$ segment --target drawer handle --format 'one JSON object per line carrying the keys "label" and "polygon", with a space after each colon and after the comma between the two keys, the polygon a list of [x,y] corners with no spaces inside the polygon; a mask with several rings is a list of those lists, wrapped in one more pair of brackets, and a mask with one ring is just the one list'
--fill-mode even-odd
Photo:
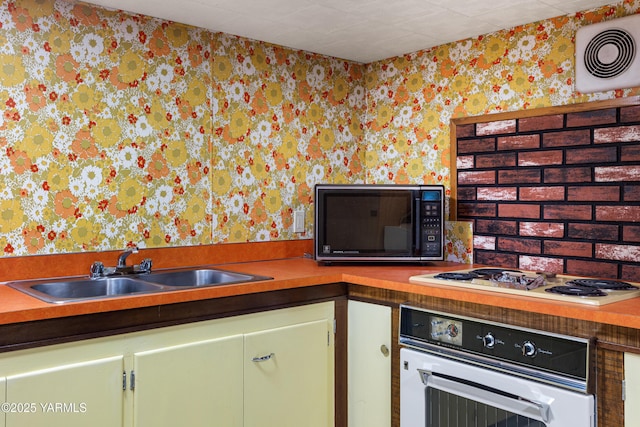
{"label": "drawer handle", "polygon": [[276,353],[271,353],[270,354],[263,356],[259,357],[255,357],[251,360],[256,363],[260,362],[264,362],[269,360],[276,355],[274,354]]}

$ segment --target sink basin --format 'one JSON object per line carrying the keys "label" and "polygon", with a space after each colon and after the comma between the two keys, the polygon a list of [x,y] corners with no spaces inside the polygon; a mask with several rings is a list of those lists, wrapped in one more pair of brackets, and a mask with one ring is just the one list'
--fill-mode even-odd
{"label": "sink basin", "polygon": [[270,277],[240,273],[204,267],[154,271],[150,273],[103,277],[95,279],[82,278],[78,277],[61,279],[19,281],[6,284],[11,287],[29,295],[50,303],[61,303],[93,299],[106,298],[185,289],[274,279]]}
{"label": "sink basin", "polygon": [[108,277],[110,278],[90,279],[82,279],[62,281],[36,282],[22,282],[10,283],[9,286],[48,302],[58,303],[62,302],[137,294],[142,293],[157,292],[165,289],[164,287],[151,283],[137,280],[126,277]]}
{"label": "sink basin", "polygon": [[138,278],[142,280],[172,287],[177,287],[181,288],[190,287],[200,287],[229,284],[272,279],[269,277],[252,275],[215,269],[200,268],[186,270],[159,272],[153,272],[149,274],[141,275]]}

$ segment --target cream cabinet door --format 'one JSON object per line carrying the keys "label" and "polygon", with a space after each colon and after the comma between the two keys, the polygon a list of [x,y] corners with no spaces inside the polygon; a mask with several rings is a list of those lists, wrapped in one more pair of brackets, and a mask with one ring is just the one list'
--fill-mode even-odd
{"label": "cream cabinet door", "polygon": [[333,356],[334,348],[332,328],[327,320],[319,320],[310,322],[252,333],[245,334],[245,378],[244,382],[245,398],[245,427],[325,427],[334,425],[333,384]]}
{"label": "cream cabinet door", "polygon": [[391,427],[391,307],[355,301],[348,301],[348,427]]}
{"label": "cream cabinet door", "polygon": [[[43,427],[87,427],[108,427],[121,426],[123,422],[123,356],[105,358],[70,364],[8,376],[6,380],[6,401],[16,406],[14,411],[10,406],[6,418],[6,426]],[[24,405],[30,405],[29,409]]]}
{"label": "cream cabinet door", "polygon": [[625,418],[625,427],[635,427],[640,426],[640,355],[637,354],[625,353],[624,357],[625,377],[625,404],[624,408]]}
{"label": "cream cabinet door", "polygon": [[242,378],[243,336],[240,334],[231,336],[140,352],[134,354],[134,383],[133,398],[134,426],[141,427],[212,426],[239,427],[243,426]]}

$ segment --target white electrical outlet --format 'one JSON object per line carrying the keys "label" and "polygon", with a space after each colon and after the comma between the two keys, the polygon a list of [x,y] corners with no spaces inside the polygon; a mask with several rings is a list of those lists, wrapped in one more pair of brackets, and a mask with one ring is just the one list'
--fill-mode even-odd
{"label": "white electrical outlet", "polygon": [[293,232],[296,233],[301,233],[305,232],[305,214],[304,210],[296,210],[298,211],[294,211],[293,218]]}

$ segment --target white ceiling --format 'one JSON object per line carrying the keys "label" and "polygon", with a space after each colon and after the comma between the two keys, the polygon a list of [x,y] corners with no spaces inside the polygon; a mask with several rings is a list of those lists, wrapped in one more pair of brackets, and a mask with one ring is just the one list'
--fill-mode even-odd
{"label": "white ceiling", "polygon": [[165,19],[298,49],[364,63],[375,61],[544,19],[586,10],[608,4],[615,4],[617,0],[134,0],[87,0],[94,4]]}

